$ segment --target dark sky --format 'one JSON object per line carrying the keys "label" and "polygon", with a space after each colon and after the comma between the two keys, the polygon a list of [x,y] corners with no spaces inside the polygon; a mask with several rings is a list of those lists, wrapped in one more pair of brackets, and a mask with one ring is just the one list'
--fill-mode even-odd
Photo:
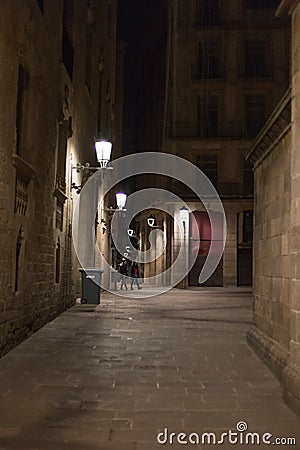
{"label": "dark sky", "polygon": [[136,131],[138,124],[138,118],[141,113],[139,109],[140,105],[139,97],[141,86],[145,80],[141,79],[142,67],[152,42],[155,40],[155,34],[163,31],[156,29],[157,18],[164,13],[167,2],[167,0],[119,0],[118,7],[117,38],[127,43],[124,65],[124,97],[123,140],[123,152],[130,152],[136,149]]}

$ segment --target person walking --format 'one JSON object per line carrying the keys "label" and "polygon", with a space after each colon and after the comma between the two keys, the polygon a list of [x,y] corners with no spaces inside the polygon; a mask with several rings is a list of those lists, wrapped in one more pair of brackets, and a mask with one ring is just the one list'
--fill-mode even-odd
{"label": "person walking", "polygon": [[120,262],[119,270],[121,277],[121,282],[120,289],[123,290],[123,286],[125,286],[126,291],[128,289],[127,287],[126,280],[128,276],[128,269],[127,262],[125,258],[123,258],[121,264]]}
{"label": "person walking", "polygon": [[131,290],[133,290],[133,284],[135,283],[140,291],[141,288],[142,289],[139,284],[138,277],[139,279],[139,270],[138,263],[135,261],[134,260],[131,266]]}

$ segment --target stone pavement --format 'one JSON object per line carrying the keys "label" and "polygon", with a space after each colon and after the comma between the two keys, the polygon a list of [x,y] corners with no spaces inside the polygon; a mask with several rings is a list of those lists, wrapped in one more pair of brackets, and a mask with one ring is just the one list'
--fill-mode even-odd
{"label": "stone pavement", "polygon": [[[245,336],[251,320],[251,293],[244,289],[203,288],[189,291],[173,290],[161,296],[132,299],[103,293],[101,304],[95,308],[90,305],[76,305],[39,331],[0,360],[0,450],[146,450],[164,448],[210,448],[211,445],[197,445],[197,436],[206,431],[214,431],[219,439],[222,432],[236,429],[237,422],[246,421],[249,432],[270,433],[278,437],[296,437],[299,443],[292,448],[300,449],[299,420],[283,403],[278,383],[258,358],[246,345]],[[184,441],[189,437],[193,443],[159,445],[156,440],[157,434],[166,428],[171,433],[186,433],[178,438]],[[267,445],[231,445],[228,441],[219,447],[224,449],[267,448]]]}

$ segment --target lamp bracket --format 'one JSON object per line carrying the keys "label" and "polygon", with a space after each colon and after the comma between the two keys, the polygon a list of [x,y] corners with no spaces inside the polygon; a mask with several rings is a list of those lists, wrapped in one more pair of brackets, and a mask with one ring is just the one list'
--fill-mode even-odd
{"label": "lamp bracket", "polygon": [[79,194],[80,194],[82,187],[82,185],[77,185],[73,182],[71,185],[71,189],[76,189],[76,193]]}
{"label": "lamp bracket", "polygon": [[110,212],[125,212],[128,210],[123,208],[122,209],[118,208],[114,208],[110,207],[112,208],[108,207],[110,208],[104,208],[105,211]]}
{"label": "lamp bracket", "polygon": [[91,170],[96,171],[100,169],[104,169],[111,170],[114,168],[111,166],[106,166],[101,165],[96,167],[92,166],[91,167],[89,163],[82,164],[80,163],[76,164],[78,165],[72,166],[72,170],[76,170],[78,174],[79,173],[83,171],[89,171]]}

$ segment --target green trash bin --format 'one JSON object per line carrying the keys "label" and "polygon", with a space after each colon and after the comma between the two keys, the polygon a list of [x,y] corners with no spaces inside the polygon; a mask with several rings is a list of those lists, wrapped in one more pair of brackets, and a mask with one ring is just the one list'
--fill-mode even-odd
{"label": "green trash bin", "polygon": [[100,287],[103,270],[96,268],[80,268],[79,271],[81,272],[82,284],[82,292],[81,303],[86,304],[100,304]]}

